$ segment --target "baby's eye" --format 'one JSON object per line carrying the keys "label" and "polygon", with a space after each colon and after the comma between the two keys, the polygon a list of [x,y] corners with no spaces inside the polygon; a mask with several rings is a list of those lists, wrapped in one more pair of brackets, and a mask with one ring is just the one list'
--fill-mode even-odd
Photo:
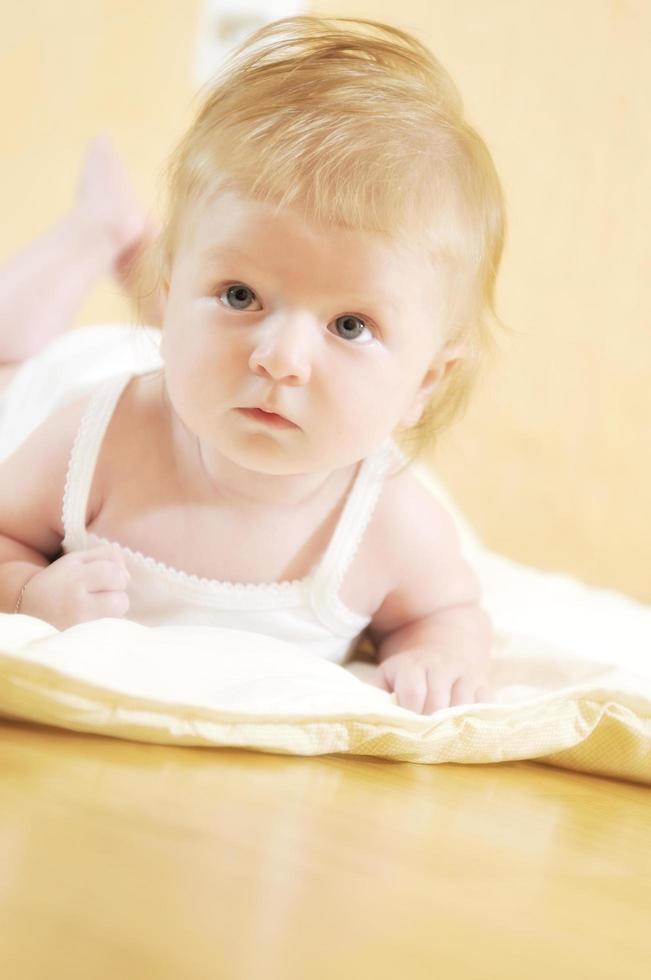
{"label": "baby's eye", "polygon": [[360,318],[354,315],[346,314],[336,318],[334,324],[338,334],[344,339],[353,340],[357,340],[362,334],[365,329],[372,339],[372,332],[366,323]]}
{"label": "baby's eye", "polygon": [[[247,310],[252,300],[255,301],[255,295],[249,287],[241,283],[235,283],[220,291],[218,295],[221,302],[226,306],[232,309],[243,310]],[[258,303],[257,309],[261,308]]]}

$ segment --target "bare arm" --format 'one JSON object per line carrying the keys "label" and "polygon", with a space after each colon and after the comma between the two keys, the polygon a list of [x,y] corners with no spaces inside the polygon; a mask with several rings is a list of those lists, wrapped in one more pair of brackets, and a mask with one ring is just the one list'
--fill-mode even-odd
{"label": "bare arm", "polygon": [[[129,606],[127,591],[129,574],[119,549],[107,544],[61,556],[61,546],[63,537],[62,506],[69,455],[88,396],[86,395],[54,412],[0,467],[0,612],[15,612],[17,597],[21,597],[20,612],[43,619],[61,629],[94,619],[124,616]],[[101,503],[96,491],[90,501],[86,520],[96,512]]]}
{"label": "bare arm", "polygon": [[62,538],[61,510],[69,451],[87,398],[83,398],[54,412],[7,458],[0,463],[0,612],[13,612],[20,589],[35,573],[48,566],[60,554]]}
{"label": "bare arm", "polygon": [[10,538],[3,535],[0,538],[0,613],[13,613],[22,588],[34,574],[49,565],[49,560],[35,550],[27,548]]}
{"label": "bare arm", "polygon": [[373,618],[369,632],[378,647],[378,685],[395,692],[400,705],[425,713],[441,708],[485,699],[488,692],[488,671],[493,634],[489,618],[482,608],[478,578],[461,555],[457,533],[451,518],[436,500],[410,475],[400,488],[391,529],[387,534],[385,559],[395,570],[395,583]]}

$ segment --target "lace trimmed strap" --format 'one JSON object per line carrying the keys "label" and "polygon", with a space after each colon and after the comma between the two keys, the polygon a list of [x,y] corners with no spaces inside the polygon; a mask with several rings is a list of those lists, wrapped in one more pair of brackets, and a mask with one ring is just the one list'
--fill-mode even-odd
{"label": "lace trimmed strap", "polygon": [[343,635],[354,635],[368,624],[370,618],[353,612],[342,603],[338,596],[344,577],[358,550],[365,532],[371,520],[383,487],[385,476],[391,464],[401,458],[401,452],[393,440],[389,439],[378,450],[363,461],[356,480],[349,494],[341,516],[326,552],[314,575],[311,599],[313,610],[330,629]]}
{"label": "lace trimmed strap", "polygon": [[83,415],[70,453],[63,500],[62,519],[64,534],[62,545],[65,551],[85,548],[87,502],[99,452],[105,433],[119,398],[132,375],[130,371],[110,378],[99,385],[90,398]]}

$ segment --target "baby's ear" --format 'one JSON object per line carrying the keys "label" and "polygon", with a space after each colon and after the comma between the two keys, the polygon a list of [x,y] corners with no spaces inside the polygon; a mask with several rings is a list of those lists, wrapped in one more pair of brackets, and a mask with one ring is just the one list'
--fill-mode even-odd
{"label": "baby's ear", "polygon": [[169,297],[171,273],[170,263],[166,262],[160,267],[157,290],[161,314],[160,319],[160,324],[162,328],[165,317],[165,313]]}
{"label": "baby's ear", "polygon": [[401,424],[406,428],[416,425],[420,419],[424,409],[435,390],[454,365],[466,355],[466,342],[460,341],[446,345],[438,352],[424,376],[410,407],[401,420]]}
{"label": "baby's ear", "polygon": [[467,343],[464,341],[456,341],[445,346],[438,356],[442,359],[442,370],[440,374],[439,380],[443,379],[454,365],[465,357],[467,353]]}
{"label": "baby's ear", "polygon": [[171,272],[171,266],[169,261],[167,258],[161,266],[159,281],[160,292],[164,302],[167,302],[170,288]]}

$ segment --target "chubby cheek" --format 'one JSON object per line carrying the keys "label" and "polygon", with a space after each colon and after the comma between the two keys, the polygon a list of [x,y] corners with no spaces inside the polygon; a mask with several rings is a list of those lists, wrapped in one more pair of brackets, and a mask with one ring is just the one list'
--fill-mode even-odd
{"label": "chubby cheek", "polygon": [[375,451],[386,438],[392,434],[398,409],[389,386],[373,385],[366,388],[357,383],[350,385],[347,392],[339,388],[339,396],[332,404],[332,413],[323,413],[321,422],[324,440],[330,443],[334,452],[338,448],[346,457],[341,463],[349,463],[363,458]]}
{"label": "chubby cheek", "polygon": [[163,336],[162,350],[165,368],[165,383],[172,406],[184,423],[197,434],[206,434],[212,430],[220,411],[237,401],[237,354],[231,349],[220,350],[214,338],[202,330],[188,329],[187,323],[182,331],[172,329]]}

